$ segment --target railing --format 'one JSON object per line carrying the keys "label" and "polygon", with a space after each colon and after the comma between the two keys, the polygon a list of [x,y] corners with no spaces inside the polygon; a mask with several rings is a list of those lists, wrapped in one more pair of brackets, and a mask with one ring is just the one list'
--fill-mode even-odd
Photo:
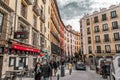
{"label": "railing", "polygon": [[112,30],[120,29],[120,27],[118,26],[112,26],[111,29]]}
{"label": "railing", "polygon": [[89,32],[88,30],[87,34],[91,34],[90,30]]}
{"label": "railing", "polygon": [[112,40],[108,39],[104,39],[104,42],[110,42]]}
{"label": "railing", "polygon": [[120,51],[112,50],[106,51],[108,50],[95,50],[95,53],[105,53],[103,54],[107,53],[111,53],[109,54],[114,53],[120,53]]}
{"label": "railing", "polygon": [[116,18],[118,17],[117,13],[116,16],[111,16],[111,19]]}
{"label": "railing", "polygon": [[100,32],[100,30],[94,30],[94,33],[96,33]]}
{"label": "railing", "polygon": [[105,29],[101,29],[104,31],[109,31],[109,28]]}
{"label": "railing", "polygon": [[120,41],[120,38],[115,38],[117,39],[113,38],[113,41]]}
{"label": "railing", "polygon": [[91,44],[91,41],[88,41],[88,44]]}
{"label": "railing", "polygon": [[101,40],[97,41],[95,40],[96,43],[101,43]]}

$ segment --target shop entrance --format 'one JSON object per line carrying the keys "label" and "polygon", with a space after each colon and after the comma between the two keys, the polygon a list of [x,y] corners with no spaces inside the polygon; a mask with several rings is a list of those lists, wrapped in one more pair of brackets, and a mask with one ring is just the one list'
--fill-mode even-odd
{"label": "shop entrance", "polygon": [[2,70],[3,60],[3,56],[0,56],[0,79],[2,75]]}

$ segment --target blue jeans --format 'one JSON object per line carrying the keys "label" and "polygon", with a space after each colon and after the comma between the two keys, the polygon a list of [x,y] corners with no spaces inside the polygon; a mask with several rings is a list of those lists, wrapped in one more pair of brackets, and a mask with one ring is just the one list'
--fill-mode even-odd
{"label": "blue jeans", "polygon": [[49,80],[49,77],[46,77],[42,80]]}

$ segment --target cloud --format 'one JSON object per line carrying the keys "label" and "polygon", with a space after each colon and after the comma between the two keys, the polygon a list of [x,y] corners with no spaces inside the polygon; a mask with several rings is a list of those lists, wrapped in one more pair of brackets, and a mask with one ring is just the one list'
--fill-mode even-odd
{"label": "cloud", "polygon": [[81,17],[82,17],[84,13],[89,13],[89,14],[96,10],[99,10],[101,8],[107,8],[111,5],[113,4],[117,4],[117,6],[119,2],[120,4],[120,1],[118,0],[57,0],[58,4],[58,5],[62,19],[66,26],[67,25],[69,24],[72,25],[74,29],[78,31],[79,29],[79,21]]}

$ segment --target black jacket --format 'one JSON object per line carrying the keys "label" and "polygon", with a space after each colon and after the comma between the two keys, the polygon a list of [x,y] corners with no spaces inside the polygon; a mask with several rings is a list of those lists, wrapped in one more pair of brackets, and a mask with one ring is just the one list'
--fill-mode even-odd
{"label": "black jacket", "polygon": [[37,68],[36,66],[34,70],[35,72],[35,80],[40,80],[40,79],[42,75],[42,70],[40,66],[40,71],[38,73]]}
{"label": "black jacket", "polygon": [[47,65],[43,65],[42,68],[42,73],[43,77],[50,77],[51,73],[51,68],[49,64],[45,64]]}

